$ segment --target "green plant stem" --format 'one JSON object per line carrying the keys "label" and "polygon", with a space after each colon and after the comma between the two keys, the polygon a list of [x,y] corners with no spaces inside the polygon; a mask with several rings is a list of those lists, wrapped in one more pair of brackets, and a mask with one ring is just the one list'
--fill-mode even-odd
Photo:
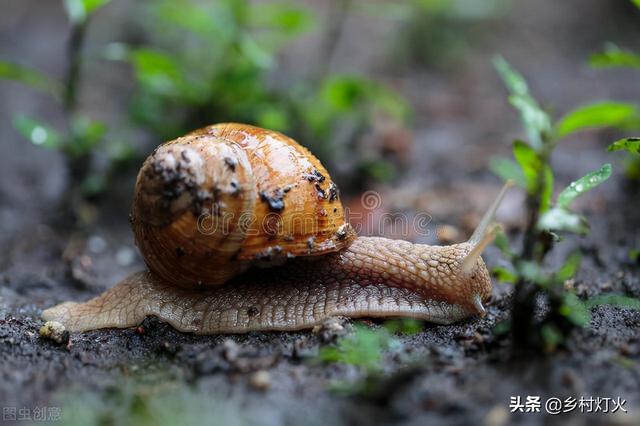
{"label": "green plant stem", "polygon": [[[63,104],[69,127],[69,138],[71,143],[78,137],[74,132],[72,122],[78,106],[78,94],[82,78],[81,66],[82,62],[82,52],[85,40],[88,19],[72,25],[70,37],[67,46],[67,56],[68,60],[66,76],[64,82],[64,91]],[[80,155],[71,155],[68,151],[65,155],[65,160],[68,172],[69,183],[61,201],[61,211],[64,216],[62,222],[77,227],[80,216],[79,211],[82,201],[82,184],[88,174],[90,157],[88,153]]]}
{"label": "green plant stem", "polygon": [[67,70],[64,87],[64,108],[68,114],[72,114],[75,110],[77,106],[77,89],[81,81],[81,59],[84,43],[88,19],[79,23],[73,24],[67,48],[68,62]]}
{"label": "green plant stem", "polygon": [[[515,352],[521,351],[526,352],[527,349],[538,346],[542,343],[536,328],[535,319],[535,312],[536,300],[541,291],[540,287],[535,283],[520,277],[516,283],[514,293],[514,298],[511,311],[511,331]],[[524,261],[533,261],[540,264],[551,247],[550,241],[537,227],[540,216],[540,210],[542,203],[543,189],[545,185],[545,173],[538,173],[535,191],[527,196],[527,225],[525,231],[520,259]],[[541,150],[540,159],[543,169],[549,164],[550,153],[554,145],[548,141]]]}

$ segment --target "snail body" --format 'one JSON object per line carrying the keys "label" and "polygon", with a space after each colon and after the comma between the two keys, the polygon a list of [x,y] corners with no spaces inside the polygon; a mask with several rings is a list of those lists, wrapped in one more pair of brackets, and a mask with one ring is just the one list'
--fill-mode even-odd
{"label": "snail body", "polygon": [[345,220],[337,188],[322,165],[309,151],[282,134],[246,125],[233,123],[209,126],[159,146],[145,161],[138,175],[131,213],[131,219],[135,240],[150,271],[134,274],[103,294],[85,303],[66,302],[43,311],[43,319],[61,322],[70,332],[110,327],[129,327],[139,324],[146,316],[153,315],[172,324],[178,330],[201,334],[236,333],[258,330],[295,330],[309,328],[332,316],[363,317],[413,317],[446,324],[477,314],[485,315],[483,304],[491,296],[491,280],[480,254],[494,236],[493,217],[504,191],[500,195],[468,242],[446,246],[433,246],[375,237],[359,237]]}

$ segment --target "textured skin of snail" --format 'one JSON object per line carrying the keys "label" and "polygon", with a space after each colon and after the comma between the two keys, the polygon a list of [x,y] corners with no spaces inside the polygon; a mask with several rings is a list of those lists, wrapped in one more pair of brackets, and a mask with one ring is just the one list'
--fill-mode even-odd
{"label": "textured skin of snail", "polygon": [[[312,327],[333,316],[360,317],[409,317],[447,324],[475,315],[484,315],[483,303],[491,297],[491,282],[486,266],[471,242],[445,246],[432,246],[375,237],[357,237],[343,219],[343,210],[337,196],[329,195],[335,186],[316,158],[290,139],[277,133],[238,124],[224,124],[209,127],[160,146],[146,161],[138,177],[132,210],[132,224],[137,243],[150,270],[134,274],[99,296],[84,303],[66,302],[43,311],[43,320],[61,322],[69,331],[83,331],[102,328],[136,326],[147,316],[157,316],[181,331],[199,334],[240,333],[258,330],[298,330]],[[197,223],[206,212],[201,205],[218,202],[214,210],[239,209],[261,219],[278,209],[278,221],[286,221],[295,212],[312,212],[312,226],[279,222],[272,234],[246,233],[252,226],[235,221],[221,234],[202,233]],[[273,173],[276,166],[285,171],[269,182],[265,173]],[[213,171],[201,165],[212,160],[219,163]],[[176,175],[176,166],[179,162],[189,168]],[[284,180],[289,189],[281,192]],[[267,270],[253,266],[273,266]]]}

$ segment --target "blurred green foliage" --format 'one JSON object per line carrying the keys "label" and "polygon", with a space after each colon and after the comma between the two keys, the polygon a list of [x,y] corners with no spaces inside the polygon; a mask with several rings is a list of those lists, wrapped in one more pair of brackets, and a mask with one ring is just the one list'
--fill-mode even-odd
{"label": "blurred green foliage", "polygon": [[631,51],[622,49],[612,43],[607,43],[603,51],[593,54],[590,58],[589,63],[594,68],[616,68],[621,67],[640,68],[640,55]]}
{"label": "blurred green foliage", "polygon": [[626,151],[628,154],[625,160],[625,171],[628,178],[636,180],[640,180],[640,138],[634,137],[629,137],[614,142],[608,147],[608,151]]}
{"label": "blurred green foliage", "polygon": [[62,88],[59,82],[52,79],[48,76],[38,71],[13,63],[4,61],[0,61],[0,78],[8,80],[12,80],[23,84],[36,90],[43,92],[58,101],[61,99]]}
{"label": "blurred green foliage", "polygon": [[[132,116],[136,123],[151,131],[160,140],[172,139],[194,129],[211,123],[228,121],[243,122],[287,133],[309,147],[323,161],[330,164],[355,148],[347,143],[339,143],[339,131],[350,128],[349,140],[357,140],[362,133],[373,127],[373,123],[381,113],[403,123],[409,115],[408,105],[397,93],[372,80],[356,75],[325,75],[288,82],[283,86],[276,84],[277,60],[290,43],[320,26],[312,13],[292,2],[273,2],[253,4],[246,0],[220,0],[216,2],[197,2],[193,0],[159,0],[149,4],[146,12],[150,18],[146,20],[149,43],[141,46],[111,44],[105,51],[106,58],[125,61],[131,64],[137,83],[131,106]],[[363,170],[373,179],[380,177],[374,167]],[[385,159],[379,154],[374,160],[385,163]]]}
{"label": "blurred green foliage", "polygon": [[384,372],[385,357],[391,354],[402,359],[403,363],[410,365],[418,362],[416,353],[408,354],[402,352],[403,344],[398,335],[410,335],[420,332],[424,326],[421,321],[406,318],[385,321],[382,327],[372,328],[358,323],[354,324],[354,329],[352,333],[338,339],[336,343],[322,348],[313,362],[336,363],[354,366],[358,368],[363,375],[356,381],[335,380],[330,383],[330,389],[336,393],[346,395],[370,396],[381,393],[385,394],[385,384],[386,376]]}
{"label": "blurred green foliage", "polygon": [[368,372],[376,372],[380,370],[383,358],[383,354],[389,347],[393,338],[390,332],[386,328],[374,329],[356,323],[353,333],[340,339],[335,346],[331,346],[323,347],[319,354],[319,359],[325,362],[337,362],[361,367]]}
{"label": "blurred green foliage", "polygon": [[479,38],[486,34],[486,26],[505,14],[511,5],[512,0],[394,0],[389,2],[370,4],[363,2],[362,7],[378,15],[390,16],[403,22],[402,31],[398,33],[395,49],[397,62],[407,61],[413,65],[427,65],[431,68],[450,68],[460,63],[473,44],[478,42]]}
{"label": "blurred green foliage", "polygon": [[[606,181],[611,175],[611,165],[607,164],[575,181],[561,191],[553,203],[554,177],[551,161],[553,150],[563,138],[586,129],[608,127],[618,127],[638,118],[637,105],[617,102],[601,102],[578,107],[554,123],[549,115],[530,94],[526,80],[501,57],[496,57],[494,64],[510,93],[509,100],[518,111],[529,142],[517,140],[513,142],[513,156],[515,161],[503,158],[493,160],[489,166],[499,177],[512,180],[527,191],[527,225],[521,252],[514,252],[504,234],[495,241],[509,264],[493,270],[499,280],[516,284],[511,317],[508,323],[500,324],[496,331],[502,333],[509,326],[517,349],[540,348],[550,352],[563,343],[574,326],[587,326],[590,320],[589,308],[603,302],[626,307],[638,307],[638,301],[624,296],[605,297],[584,302],[564,283],[577,273],[581,259],[579,251],[569,255],[558,270],[550,272],[543,266],[545,257],[560,239],[559,233],[587,234],[590,230],[585,218],[570,209],[576,198]],[[549,307],[540,320],[536,318],[536,300],[540,295],[545,299]],[[628,146],[627,141],[620,141],[615,149],[623,149]]]}
{"label": "blurred green foliage", "polygon": [[138,374],[117,384],[108,385],[104,389],[93,392],[70,391],[58,396],[55,402],[60,406],[60,419],[50,423],[68,426],[105,425],[143,425],[156,426],[183,425],[196,426],[205,424],[236,425],[245,425],[253,422],[252,416],[244,410],[240,398],[227,395],[211,395],[175,381],[165,375],[154,374],[152,379],[142,377]]}
{"label": "blurred green foliage", "polygon": [[77,24],[86,22],[90,15],[96,11],[96,10],[110,2],[112,0],[64,0],[64,4],[68,17],[73,24]]}
{"label": "blurred green foliage", "polygon": [[[110,0],[64,0],[64,6],[71,24],[68,51],[67,73],[60,82],[40,72],[15,63],[0,60],[0,78],[19,82],[51,97],[65,113],[66,123],[59,127],[35,117],[16,116],[15,126],[24,137],[36,145],[61,152],[67,160],[71,198],[81,200],[106,190],[111,172],[132,159],[135,154],[131,144],[122,142],[139,128],[151,134],[156,142],[171,139],[204,125],[227,121],[243,122],[285,132],[307,146],[331,167],[332,161],[359,158],[347,173],[362,175],[362,179],[349,179],[348,182],[387,179],[394,175],[394,169],[383,153],[358,146],[362,136],[374,129],[376,120],[383,116],[402,124],[409,118],[409,109],[403,98],[394,91],[373,80],[357,75],[339,75],[326,73],[279,82],[278,60],[292,42],[332,23],[318,22],[313,13],[292,1],[251,2],[247,0],[156,0],[136,5],[140,12],[142,27],[140,42],[134,44],[112,43],[103,48],[102,57],[131,64],[136,85],[130,100],[130,126],[111,126],[88,116],[76,106],[80,95],[84,57],[96,57],[95,52],[83,53],[85,35],[92,18]],[[107,167],[95,168],[92,164],[94,157],[106,159]]]}
{"label": "blurred green foliage", "polygon": [[335,345],[323,347],[318,355],[318,359],[324,362],[341,363],[361,367],[367,374],[376,374],[381,372],[384,353],[398,349],[400,344],[395,335],[399,334],[412,335],[422,330],[422,322],[412,319],[396,319],[386,321],[382,327],[373,329],[360,324],[355,324],[353,333],[339,339]]}
{"label": "blurred green foliage", "polygon": [[51,98],[65,114],[65,122],[60,130],[38,118],[18,114],[14,119],[14,125],[23,137],[35,145],[61,152],[66,159],[70,181],[67,193],[61,203],[65,211],[80,220],[82,215],[81,199],[101,192],[105,186],[109,170],[93,171],[91,167],[92,154],[98,151],[109,160],[111,165],[116,166],[131,159],[133,155],[131,147],[124,143],[112,140],[108,137],[106,124],[88,117],[84,112],[77,110],[77,87],[80,83],[81,75],[79,71],[81,62],[84,33],[89,18],[101,7],[107,4],[111,0],[65,0],[64,5],[72,28],[68,51],[69,62],[66,76],[62,81],[58,81],[40,72],[21,65],[5,61],[0,61],[0,78],[15,81],[38,91]]}
{"label": "blurred green foliage", "polygon": [[[589,62],[592,67],[597,69],[606,68],[631,68],[636,69],[640,68],[640,54],[636,52],[618,47],[615,43],[608,42],[602,51],[594,54],[590,57]],[[637,138],[629,138],[615,142],[609,147],[608,151],[626,151],[628,154],[625,160],[625,170],[628,178],[634,180],[640,180],[640,154],[637,148]],[[626,130],[638,130],[640,127],[640,113],[636,108],[634,116],[627,120],[622,120],[616,127]],[[631,0],[634,5],[640,9],[640,0]]]}

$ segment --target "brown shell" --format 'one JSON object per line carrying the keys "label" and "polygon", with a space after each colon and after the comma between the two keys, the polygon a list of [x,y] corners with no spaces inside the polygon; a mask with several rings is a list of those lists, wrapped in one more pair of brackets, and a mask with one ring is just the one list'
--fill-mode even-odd
{"label": "brown shell", "polygon": [[344,213],[337,188],[322,165],[310,152],[290,138],[280,133],[242,124],[226,123],[206,127],[159,146],[145,161],[138,176],[131,217],[135,240],[149,268],[168,281],[184,286],[205,285],[219,285],[252,265],[277,264],[291,257],[318,255],[339,250],[350,244],[355,237],[354,231],[344,220]]}

